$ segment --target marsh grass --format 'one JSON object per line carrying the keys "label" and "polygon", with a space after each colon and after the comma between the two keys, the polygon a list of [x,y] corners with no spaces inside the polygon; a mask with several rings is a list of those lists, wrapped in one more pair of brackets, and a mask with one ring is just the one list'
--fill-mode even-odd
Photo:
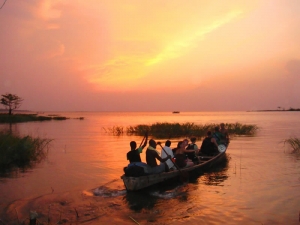
{"label": "marsh grass", "polygon": [[289,138],[284,140],[284,144],[288,144],[292,149],[292,153],[300,153],[300,139],[295,137],[293,138]]}
{"label": "marsh grass", "polygon": [[258,126],[256,125],[250,124],[232,123],[230,124],[225,124],[225,128],[226,126],[229,134],[244,135],[255,135],[258,129]]}
{"label": "marsh grass", "polygon": [[114,126],[112,127],[104,128],[103,126],[102,130],[103,129],[105,133],[114,134],[112,135],[118,136],[123,135],[124,131],[124,128],[121,126]]}
{"label": "marsh grass", "polygon": [[41,121],[60,120],[66,120],[70,118],[59,116],[39,116],[36,114],[15,114],[11,115],[5,114],[0,114],[0,123],[15,123],[24,122],[37,121]]}
{"label": "marsh grass", "polygon": [[41,160],[45,158],[48,152],[48,147],[51,140],[47,139],[38,138],[34,138],[30,136],[23,136],[14,135],[10,132],[0,132],[0,172],[4,172],[14,167],[24,168],[29,167],[34,163],[40,162]]}
{"label": "marsh grass", "polygon": [[[190,122],[184,123],[170,123],[164,122],[166,123],[155,123],[151,125],[147,125],[143,124],[134,126],[130,126],[126,127],[118,126],[110,128],[103,128],[106,132],[115,135],[122,135],[125,133],[128,135],[132,135],[143,136],[146,132],[150,135],[156,138],[165,138],[186,137],[195,136],[199,138],[204,137],[208,130],[214,131],[214,128],[220,124],[213,124],[198,125]],[[231,124],[224,124],[227,128],[229,135],[254,135],[258,128],[256,125],[247,125],[239,123],[233,123]]]}

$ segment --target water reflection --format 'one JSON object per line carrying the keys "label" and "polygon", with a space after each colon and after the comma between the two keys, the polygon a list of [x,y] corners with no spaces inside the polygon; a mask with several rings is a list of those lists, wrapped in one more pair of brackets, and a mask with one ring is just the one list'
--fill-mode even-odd
{"label": "water reflection", "polygon": [[227,174],[229,163],[230,157],[227,153],[222,161],[210,168],[208,168],[204,171],[200,170],[196,170],[191,173],[190,172],[189,182],[195,184],[203,183],[206,185],[219,185],[225,181],[229,177]]}
{"label": "water reflection", "polygon": [[125,204],[127,204],[130,209],[139,212],[143,209],[147,209],[148,210],[154,208],[160,200],[164,199],[165,200],[175,199],[179,202],[187,202],[192,191],[193,193],[193,188],[191,188],[190,184],[201,184],[218,186],[226,180],[229,176],[227,175],[228,171],[229,156],[225,156],[224,160],[214,167],[209,169],[204,172],[200,171],[196,171],[190,174],[189,183],[183,183],[178,180],[171,180],[167,182],[155,185],[139,191],[133,192],[127,192],[124,197]]}
{"label": "water reflection", "polygon": [[6,178],[17,178],[22,177],[29,173],[33,172],[32,170],[33,166],[26,166],[28,167],[20,168],[16,168],[16,167],[8,169],[8,170],[4,172],[0,172],[0,182],[5,182],[9,180],[5,179]]}
{"label": "water reflection", "polygon": [[[13,176],[19,179],[4,179],[0,184],[0,208],[3,208],[12,201],[17,201],[9,208],[17,225],[16,207],[21,221],[27,218],[29,209],[38,209],[47,219],[51,205],[50,217],[52,225],[60,219],[60,214],[69,219],[69,224],[74,221],[83,223],[87,217],[92,218],[100,216],[94,224],[130,224],[134,223],[127,216],[132,216],[141,224],[149,224],[149,218],[156,216],[163,219],[160,223],[171,224],[182,223],[196,224],[200,222],[208,224],[219,224],[223,223],[238,224],[263,224],[277,220],[277,224],[294,224],[299,212],[294,211],[299,205],[299,157],[295,155],[284,154],[282,146],[278,146],[278,140],[292,136],[300,137],[300,126],[299,113],[264,113],[228,112],[182,113],[178,116],[168,113],[141,113],[80,113],[64,115],[70,117],[78,117],[85,116],[85,120],[76,120],[41,122],[34,122],[15,124],[10,127],[6,124],[0,124],[0,130],[7,129],[19,134],[53,139],[50,153],[46,161],[26,173],[19,170]],[[123,166],[127,164],[126,156],[131,138],[139,142],[143,137],[131,137],[126,135],[118,137],[113,137],[104,133],[102,127],[135,125],[144,123],[149,124],[166,121],[183,123],[192,121],[196,124],[217,123],[222,122],[233,123],[237,122],[256,124],[261,127],[256,137],[234,137],[228,152],[232,155],[228,170],[227,165],[220,168],[213,168],[209,171],[196,173],[189,178],[189,183],[183,184],[177,181],[153,187],[142,192],[127,193],[120,178]],[[96,197],[93,192],[90,197],[75,196],[73,201],[73,195],[69,196],[63,193],[71,191],[84,190],[91,190],[98,186]],[[110,187],[98,187],[103,183],[109,182],[113,179],[119,179]],[[27,199],[44,195],[50,193],[43,198],[38,198],[39,202],[35,204]],[[21,210],[21,205],[28,201],[28,210]],[[168,220],[171,215],[176,215],[175,221],[171,216],[172,221]],[[75,207],[80,216],[77,221]],[[62,197],[56,197],[55,193],[61,193]],[[154,211],[164,212],[161,214],[153,214]],[[145,155],[143,151],[142,159],[145,163]],[[143,213],[134,212],[142,209]],[[61,201],[70,203],[62,205]],[[281,205],[285,205],[284,212]],[[23,217],[20,212],[25,212]],[[123,219],[128,218],[128,223]],[[57,221],[53,214],[57,215]],[[55,190],[53,194],[51,187]],[[93,211],[98,214],[94,216]]]}
{"label": "water reflection", "polygon": [[178,185],[178,183],[174,187],[174,182],[173,185],[160,185],[148,188],[147,189],[133,192],[127,192],[125,196],[124,195],[125,204],[132,210],[139,212],[144,209],[149,210],[155,208],[155,207],[161,200],[165,200],[176,199],[180,202],[184,202],[188,201],[189,195],[189,190],[188,185],[187,183]]}
{"label": "water reflection", "polygon": [[143,209],[151,209],[155,206],[158,199],[158,197],[151,196],[147,191],[139,191],[135,192],[127,192],[123,200],[125,201],[125,202],[131,210],[138,211],[138,212],[142,210]]}
{"label": "water reflection", "polygon": [[206,185],[221,186],[219,185],[224,186],[220,184],[223,183],[227,178],[228,180],[228,175],[227,177],[226,173],[222,172],[217,172],[215,173],[211,173],[205,174],[205,175],[201,177],[201,181]]}
{"label": "water reflection", "polygon": [[231,156],[226,155],[226,156],[222,162],[215,167],[212,168],[206,172],[199,178],[201,181],[201,183],[203,183],[206,185],[220,186],[224,181],[228,179],[228,168],[230,157]]}
{"label": "water reflection", "polygon": [[20,135],[19,126],[18,128],[18,123],[2,123],[4,124],[0,124],[0,128],[2,132],[8,132],[16,135]]}

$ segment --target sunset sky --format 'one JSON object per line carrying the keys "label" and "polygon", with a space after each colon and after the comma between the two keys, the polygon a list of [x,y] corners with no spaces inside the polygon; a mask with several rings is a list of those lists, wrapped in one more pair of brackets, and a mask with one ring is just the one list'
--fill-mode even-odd
{"label": "sunset sky", "polygon": [[10,93],[15,94],[25,99],[20,109],[43,111],[227,111],[286,108],[300,108],[300,0],[261,0],[246,1],[230,0],[226,1],[212,0],[90,0],[85,1],[63,0],[33,0],[29,1],[11,0],[0,0],[0,73],[0,94]]}

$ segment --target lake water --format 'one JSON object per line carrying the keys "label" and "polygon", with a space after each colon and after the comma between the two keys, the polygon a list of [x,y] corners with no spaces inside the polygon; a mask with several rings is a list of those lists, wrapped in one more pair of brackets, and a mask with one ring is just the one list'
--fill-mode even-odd
{"label": "lake water", "polygon": [[[0,224],[19,224],[28,221],[30,210],[38,212],[38,223],[43,224],[57,224],[58,222],[68,224],[184,224],[299,224],[300,216],[300,155],[290,154],[290,149],[281,142],[288,137],[300,137],[300,112],[183,112],[176,114],[164,112],[52,112],[44,115],[55,114],[70,117],[70,120],[21,123],[12,126],[12,130],[17,133],[52,139],[47,159],[25,172],[18,171],[5,178],[0,178]],[[232,137],[227,153],[228,163],[219,168],[192,178],[187,184],[177,183],[162,187],[158,186],[137,192],[127,192],[120,177],[123,171],[123,167],[127,165],[126,154],[129,149],[129,141],[134,140],[139,144],[143,137],[122,135],[116,136],[106,133],[104,128],[142,124],[151,124],[157,122],[193,122],[197,124],[220,123],[230,123],[255,124],[260,128],[254,137]],[[175,147],[178,140],[173,138],[171,147]],[[146,157],[143,152],[141,157],[144,162]],[[0,128],[5,129],[8,125],[2,124]],[[84,120],[73,119],[84,116]]]}

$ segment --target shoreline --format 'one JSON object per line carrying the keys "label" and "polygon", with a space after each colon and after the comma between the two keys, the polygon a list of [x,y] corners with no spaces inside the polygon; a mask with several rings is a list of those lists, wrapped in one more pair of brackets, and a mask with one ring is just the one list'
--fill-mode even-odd
{"label": "shoreline", "polygon": [[291,112],[300,111],[300,109],[290,109],[288,110],[250,110],[246,112]]}

